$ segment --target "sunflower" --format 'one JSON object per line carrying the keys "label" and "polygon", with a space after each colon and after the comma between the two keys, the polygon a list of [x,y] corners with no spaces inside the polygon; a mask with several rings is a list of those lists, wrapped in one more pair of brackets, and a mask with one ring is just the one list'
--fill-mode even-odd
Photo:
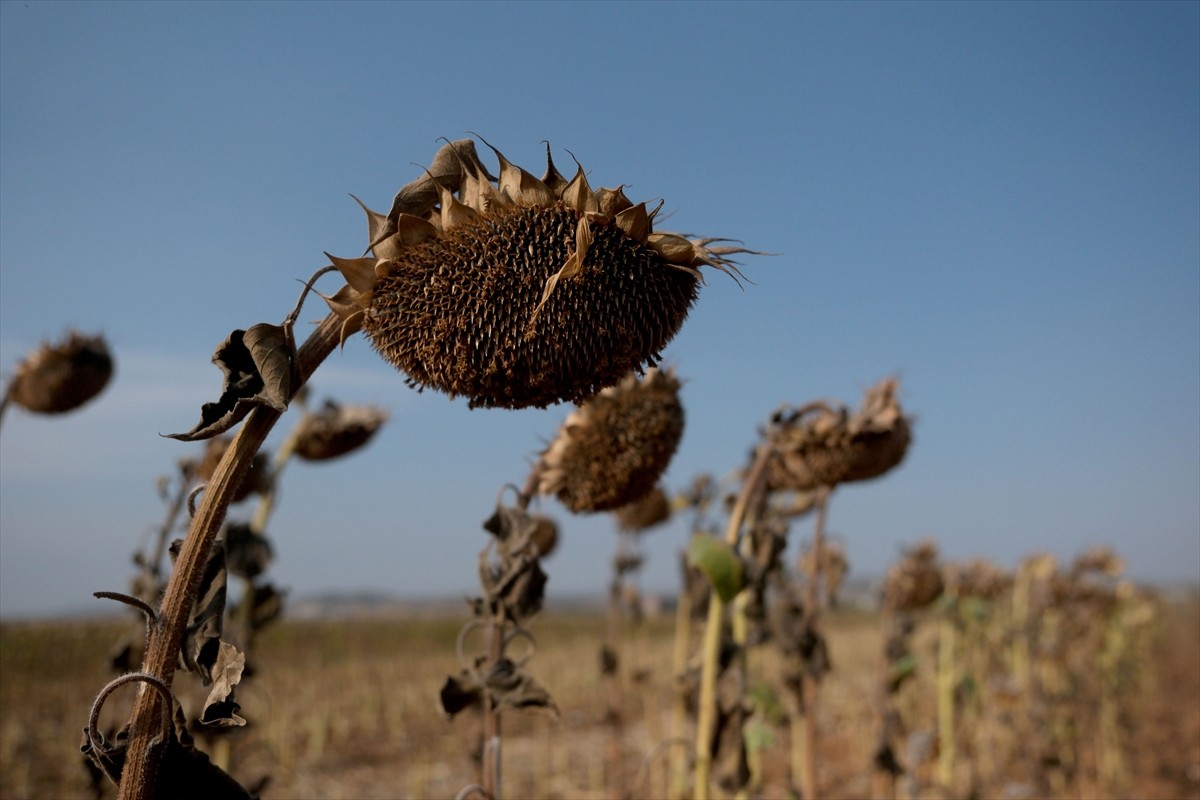
{"label": "sunflower", "polygon": [[103,335],[90,336],[70,329],[61,341],[56,343],[44,342],[18,366],[8,387],[5,402],[12,402],[32,412],[46,414],[64,413],[80,407],[98,395],[108,385],[114,370],[114,361]]}
{"label": "sunflower", "polygon": [[661,204],[632,203],[621,187],[592,189],[581,165],[569,181],[557,171],[547,147],[547,167],[541,179],[511,162],[494,148],[500,175],[494,179],[479,159],[472,140],[461,140],[442,147],[425,176],[402,189],[387,215],[366,208],[370,238],[367,256],[355,259],[330,258],[349,284],[327,301],[344,320],[343,337],[362,328],[380,356],[406,374],[411,385],[468,398],[471,407],[542,407],[563,401],[578,402],[619,381],[628,373],[656,363],[661,351],[679,329],[698,293],[702,265],[739,275],[730,255],[754,252],[711,238],[694,238],[653,229]]}
{"label": "sunflower", "polygon": [[676,451],[683,432],[684,414],[678,395],[680,383],[673,373],[654,368],[641,377],[631,374],[616,386],[603,390],[569,414],[552,443],[543,451],[535,468],[536,493],[555,496],[574,513],[613,510],[637,501],[653,489]]}

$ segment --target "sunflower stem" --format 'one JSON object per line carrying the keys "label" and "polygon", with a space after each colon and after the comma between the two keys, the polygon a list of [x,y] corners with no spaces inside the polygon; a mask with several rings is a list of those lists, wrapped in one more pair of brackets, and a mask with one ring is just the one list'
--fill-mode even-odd
{"label": "sunflower stem", "polygon": [[[710,784],[716,716],[716,687],[722,627],[724,623],[726,604],[714,590],[710,595],[708,615],[702,652],[702,666],[697,726],[693,792],[696,800],[709,800]],[[761,493],[766,475],[766,468],[775,452],[769,442],[763,442],[759,447],[730,516],[726,532],[726,543],[736,550],[740,538],[743,521],[752,499]]]}
{"label": "sunflower stem", "polygon": [[[804,724],[804,741],[801,783],[804,800],[818,800],[817,774],[817,732],[816,715],[819,685],[817,676],[810,665],[804,672],[802,681]],[[817,516],[814,529],[809,580],[806,588],[805,613],[808,618],[806,628],[815,635],[818,630],[820,595],[825,529],[828,502],[832,490],[828,486],[817,488],[816,503]]]}
{"label": "sunflower stem", "polygon": [[[209,554],[234,494],[248,473],[253,458],[283,413],[260,405],[251,412],[214,472],[181,549],[162,601],[158,624],[153,626],[141,670],[170,690],[184,633],[198,593]],[[143,689],[136,700],[130,722],[130,739],[119,791],[119,800],[152,800],[164,749],[152,747],[162,723],[161,714],[171,712],[161,706],[157,692]],[[339,344],[342,320],[330,313],[296,353],[297,379],[293,395]]]}

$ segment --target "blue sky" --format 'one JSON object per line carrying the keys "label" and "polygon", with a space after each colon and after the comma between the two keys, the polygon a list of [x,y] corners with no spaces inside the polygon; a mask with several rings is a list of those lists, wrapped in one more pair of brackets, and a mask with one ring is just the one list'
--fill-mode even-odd
{"label": "blue sky", "polygon": [[[665,357],[685,380],[686,431],[666,484],[740,467],[761,422],[781,403],[831,397],[857,404],[862,388],[893,372],[903,377],[903,404],[919,418],[908,460],[886,478],[839,489],[829,519],[859,575],[880,573],[905,544],[932,535],[950,559],[982,555],[1009,565],[1037,550],[1069,557],[1094,543],[1115,546],[1137,578],[1200,581],[1200,3],[813,4],[38,3],[0,2],[0,367],[6,375],[35,343],[73,326],[107,334],[118,361],[115,383],[91,406],[61,419],[10,412],[0,433],[0,616],[87,607],[92,590],[125,588],[132,552],[163,516],[154,481],[198,448],[158,436],[190,429],[221,383],[210,353],[231,329],[281,320],[325,251],[352,257],[365,246],[365,223],[349,192],[380,208],[433,157],[438,139],[475,131],[536,172],[549,139],[561,163],[579,157],[593,186],[625,183],[633,199],[664,198],[673,229],[734,237],[780,256],[746,260],[744,290],[716,272]],[[388,407],[393,419],[365,452],[337,463],[289,467],[272,532],[279,554],[270,574],[298,595],[334,589],[449,595],[473,592],[481,528],[501,484],[519,481],[569,409],[468,411],[465,401],[414,392],[357,337],[315,374],[315,396]],[[615,537],[608,517],[577,518],[545,500],[564,528],[564,545],[548,563],[551,593],[604,590]],[[682,521],[647,537],[647,587],[673,588],[686,531]]]}

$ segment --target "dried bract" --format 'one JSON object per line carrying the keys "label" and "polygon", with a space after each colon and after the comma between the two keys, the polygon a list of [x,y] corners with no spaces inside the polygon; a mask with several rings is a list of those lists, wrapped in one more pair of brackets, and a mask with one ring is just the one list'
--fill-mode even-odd
{"label": "dried bract", "polygon": [[408,376],[410,384],[468,398],[471,407],[542,407],[564,401],[579,402],[618,382],[626,373],[656,362],[661,350],[677,332],[697,295],[702,264],[736,275],[732,254],[753,252],[740,247],[718,245],[719,239],[695,239],[653,231],[654,212],[629,200],[620,188],[592,191],[582,169],[567,183],[551,164],[541,181],[494,150],[501,166],[495,185],[469,139],[444,146],[425,177],[403,188],[387,216],[367,209],[371,256],[357,259],[330,258],[349,284],[328,302],[344,321],[344,336],[363,328],[377,352]]}
{"label": "dried bract", "polygon": [[575,513],[612,510],[636,501],[653,488],[667,467],[680,441],[684,425],[684,411],[678,396],[680,383],[671,371],[650,369],[642,379],[630,374],[616,386],[606,389],[577,408],[566,418],[553,442],[543,452],[536,467],[538,493],[554,496]]}
{"label": "dried bract", "polygon": [[832,407],[823,403],[813,403],[797,410],[777,413],[767,433],[773,441],[777,455],[769,467],[768,488],[801,491],[879,477],[898,465],[904,458],[911,439],[911,419],[902,413],[897,396],[898,381],[889,377],[867,391],[861,409],[853,414],[843,406]]}
{"label": "dried bract", "polygon": [[114,362],[103,335],[89,336],[70,330],[62,341],[52,344],[45,341],[17,367],[8,389],[8,397],[14,403],[32,412],[46,414],[64,413],[78,408],[99,394],[111,379],[114,369]]}

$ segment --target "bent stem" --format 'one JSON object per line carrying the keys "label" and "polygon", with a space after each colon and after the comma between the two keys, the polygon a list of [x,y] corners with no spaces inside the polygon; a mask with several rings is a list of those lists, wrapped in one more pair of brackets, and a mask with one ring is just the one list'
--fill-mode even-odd
{"label": "bent stem", "polygon": [[[173,679],[182,639],[198,593],[209,554],[234,494],[247,475],[253,458],[283,413],[260,405],[251,412],[219,464],[205,490],[201,504],[194,517],[164,595],[158,620],[152,627],[142,669],[169,689]],[[151,746],[162,723],[157,692],[144,689],[138,695],[130,722],[130,739],[119,792],[119,800],[152,800],[163,750]],[[292,394],[304,384],[319,365],[339,344],[342,322],[335,314],[329,314],[298,351],[296,358],[297,381]]]}
{"label": "bent stem", "polygon": [[[695,800],[708,800],[710,791],[710,779],[712,764],[712,751],[716,720],[716,685],[725,603],[714,589],[710,596],[703,648],[699,704],[695,746],[694,793]],[[744,518],[752,499],[761,492],[766,476],[766,468],[774,451],[769,443],[764,442],[759,446],[752,466],[745,479],[730,517],[726,533],[726,543],[736,550]]]}

